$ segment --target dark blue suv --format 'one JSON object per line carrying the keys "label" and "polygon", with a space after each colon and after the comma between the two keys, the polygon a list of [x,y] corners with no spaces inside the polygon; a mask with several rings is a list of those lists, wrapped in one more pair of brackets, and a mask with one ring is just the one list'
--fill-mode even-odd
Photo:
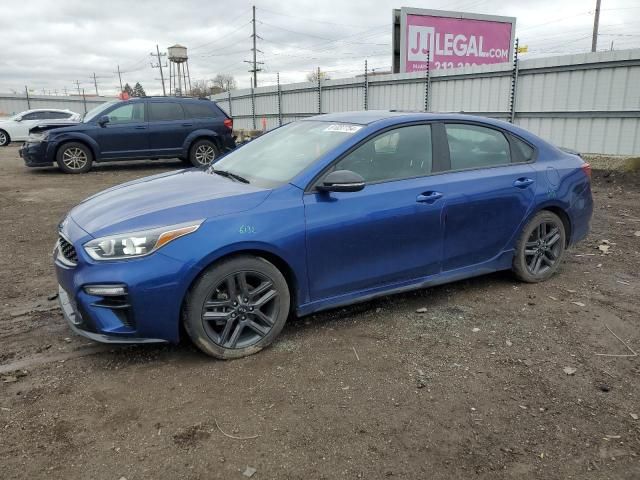
{"label": "dark blue suv", "polygon": [[145,97],[121,101],[107,102],[88,112],[79,124],[63,127],[56,125],[43,125],[32,130],[28,140],[19,152],[28,167],[48,166],[56,162],[60,169],[67,173],[85,173],[91,169],[93,162],[124,160],[172,158],[179,158],[188,164],[198,167],[207,165],[219,155],[236,147],[232,132],[233,122],[212,100],[178,97]]}

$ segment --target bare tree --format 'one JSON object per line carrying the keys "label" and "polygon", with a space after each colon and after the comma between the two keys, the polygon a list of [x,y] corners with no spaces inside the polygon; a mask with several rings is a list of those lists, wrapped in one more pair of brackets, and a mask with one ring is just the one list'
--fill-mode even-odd
{"label": "bare tree", "polygon": [[312,82],[316,83],[318,80],[318,74],[319,72],[320,80],[330,80],[330,77],[328,73],[316,70],[314,70],[308,73],[307,72],[306,78],[308,82]]}
{"label": "bare tree", "polygon": [[236,82],[233,76],[230,74],[218,73],[211,81],[214,88],[216,87],[222,91],[227,91],[232,90],[237,88]]}
{"label": "bare tree", "polygon": [[190,95],[196,97],[203,98],[208,96],[212,94],[212,88],[209,81],[205,80],[196,80],[192,83],[192,87]]}

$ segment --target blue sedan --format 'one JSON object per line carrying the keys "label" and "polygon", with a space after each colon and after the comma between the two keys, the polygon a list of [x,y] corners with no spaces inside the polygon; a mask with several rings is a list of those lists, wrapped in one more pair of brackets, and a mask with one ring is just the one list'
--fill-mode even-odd
{"label": "blue sedan", "polygon": [[285,125],[223,156],[206,169],[191,169],[139,179],[98,193],[76,206],[60,224],[55,256],[60,304],[73,331],[95,340],[115,343],[178,342],[183,330],[203,352],[221,359],[237,358],[257,352],[274,341],[290,315],[304,315],[377,297],[509,269],[523,282],[542,282],[556,273],[566,248],[587,236],[593,209],[589,165],[576,154],[563,151],[522,129],[500,121],[464,115],[369,111],[323,115]]}

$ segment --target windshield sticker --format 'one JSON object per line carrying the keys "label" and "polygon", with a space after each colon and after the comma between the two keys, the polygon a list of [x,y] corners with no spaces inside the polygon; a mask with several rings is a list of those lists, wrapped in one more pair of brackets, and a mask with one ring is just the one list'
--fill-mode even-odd
{"label": "windshield sticker", "polygon": [[333,124],[323,130],[329,132],[354,133],[361,129],[362,126],[347,124]]}

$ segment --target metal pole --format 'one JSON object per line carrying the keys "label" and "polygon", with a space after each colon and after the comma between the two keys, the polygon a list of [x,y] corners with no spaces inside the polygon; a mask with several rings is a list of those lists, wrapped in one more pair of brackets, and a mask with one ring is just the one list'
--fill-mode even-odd
{"label": "metal pole", "polygon": [[180,63],[177,63],[177,67],[178,87],[178,91],[179,96],[183,96],[182,93],[182,87],[181,72]]}
{"label": "metal pole", "polygon": [[598,34],[599,24],[600,10],[601,0],[596,0],[596,6],[594,18],[593,34],[592,39],[592,44],[591,51],[596,53],[597,48]]}
{"label": "metal pole", "polygon": [[368,110],[368,71],[367,60],[365,60],[364,73],[364,110]]}
{"label": "metal pole", "polygon": [[229,117],[233,117],[232,101],[232,97],[230,91],[231,90],[227,90],[228,94],[229,113]]}
{"label": "metal pole", "polygon": [[257,128],[256,124],[255,105],[254,85],[252,80],[251,93],[251,110],[252,114],[253,130],[256,130]]}
{"label": "metal pole", "polygon": [[186,67],[187,77],[189,84],[189,90],[191,94],[192,88],[190,80],[190,76],[189,65],[188,60],[184,63],[186,63]]}
{"label": "metal pole", "polygon": [[28,89],[26,85],[25,86],[25,89],[27,104],[29,110],[31,106],[30,103],[30,99]]}
{"label": "metal pole", "polygon": [[516,102],[517,89],[518,73],[519,66],[518,59],[518,49],[519,41],[517,37],[515,41],[514,58],[512,76],[511,88],[510,97],[510,117],[509,119],[510,123],[514,123],[515,118]]}
{"label": "metal pole", "polygon": [[[257,62],[256,31],[256,20],[255,16],[256,10],[255,4],[252,8],[253,14],[252,21],[253,29],[253,33],[252,37],[253,41],[253,88],[257,88]],[[255,130],[255,124],[254,127]]]}
{"label": "metal pole", "polygon": [[277,74],[277,97],[278,117],[278,123],[280,127],[282,124],[282,119],[281,98],[281,88],[280,84],[279,71]]}
{"label": "metal pole", "polygon": [[99,96],[98,89],[97,78],[95,72],[93,72],[94,85],[95,87],[96,96]]}
{"label": "metal pole", "polygon": [[162,63],[162,58],[159,51],[159,48],[158,43],[156,46],[158,62],[160,73],[162,85],[163,92],[163,96],[166,96],[165,84],[161,61]]}
{"label": "metal pole", "polygon": [[318,113],[321,114],[322,112],[322,103],[321,82],[321,74],[320,67],[317,67],[317,88],[318,100],[317,98],[318,104]]}
{"label": "metal pole", "polygon": [[117,71],[119,79],[120,89],[121,93],[123,90],[123,88],[121,76],[121,72],[118,64],[117,67]]}
{"label": "metal pole", "polygon": [[85,94],[85,90],[83,89],[82,88],[82,93],[84,109],[84,112],[86,115],[87,111],[86,98]]}
{"label": "metal pole", "polygon": [[424,108],[427,113],[430,109],[430,71],[430,49],[427,52],[427,66],[425,76],[425,89]]}

